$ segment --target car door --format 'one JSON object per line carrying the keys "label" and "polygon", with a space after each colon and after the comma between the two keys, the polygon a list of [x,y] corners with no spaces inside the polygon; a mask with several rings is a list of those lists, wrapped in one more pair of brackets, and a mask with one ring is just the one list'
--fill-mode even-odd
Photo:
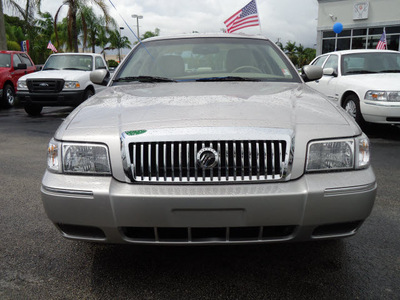
{"label": "car door", "polygon": [[[336,88],[338,80],[338,66],[339,56],[335,54],[331,54],[326,60],[323,65],[324,74],[320,80],[315,81],[315,89],[319,91],[325,95],[330,99],[336,101],[338,100],[338,96],[336,93]],[[329,70],[333,70],[333,72],[329,72]]]}
{"label": "car door", "polygon": [[28,73],[26,69],[17,69],[18,65],[23,63],[18,54],[14,53],[16,54],[11,55],[13,56],[13,60],[12,65],[13,65],[13,69],[11,72],[12,81],[15,88],[15,90],[17,86],[17,82],[20,77]]}
{"label": "car door", "polygon": [[30,58],[24,53],[20,53],[19,56],[23,64],[24,62],[27,66],[27,70],[26,70],[28,74],[36,71],[36,68]]}

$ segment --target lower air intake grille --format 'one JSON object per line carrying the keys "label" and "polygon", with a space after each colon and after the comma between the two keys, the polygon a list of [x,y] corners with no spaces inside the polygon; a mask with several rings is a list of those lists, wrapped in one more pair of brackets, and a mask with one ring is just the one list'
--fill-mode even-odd
{"label": "lower air intake grille", "polygon": [[167,227],[122,227],[121,230],[124,236],[130,240],[140,242],[169,242],[167,243],[180,242],[229,242],[252,241],[259,241],[279,239],[288,239],[292,235],[296,228],[296,226],[257,226],[253,227],[227,227],[205,228]]}

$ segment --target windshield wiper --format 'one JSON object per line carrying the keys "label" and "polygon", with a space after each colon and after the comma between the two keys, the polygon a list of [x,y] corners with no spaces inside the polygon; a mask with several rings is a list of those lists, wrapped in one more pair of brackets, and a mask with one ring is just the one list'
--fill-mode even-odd
{"label": "windshield wiper", "polygon": [[250,78],[234,76],[228,76],[224,77],[216,77],[204,78],[196,79],[196,81],[201,81],[199,82],[206,81],[261,81],[260,79]]}
{"label": "windshield wiper", "polygon": [[352,71],[348,71],[344,74],[365,74],[378,73],[374,71],[360,70],[356,70]]}
{"label": "windshield wiper", "polygon": [[45,68],[42,70],[60,70],[57,68],[52,68],[48,67],[50,68]]}
{"label": "windshield wiper", "polygon": [[379,72],[382,73],[400,73],[400,70],[396,69],[398,70],[394,69],[390,69],[392,70],[383,70]]}
{"label": "windshield wiper", "polygon": [[114,82],[131,82],[135,81],[142,82],[175,82],[177,81],[169,78],[152,76],[135,76],[133,77],[122,77],[114,80]]}
{"label": "windshield wiper", "polygon": [[63,70],[79,70],[84,71],[84,70],[80,68],[68,67],[67,68],[63,68]]}

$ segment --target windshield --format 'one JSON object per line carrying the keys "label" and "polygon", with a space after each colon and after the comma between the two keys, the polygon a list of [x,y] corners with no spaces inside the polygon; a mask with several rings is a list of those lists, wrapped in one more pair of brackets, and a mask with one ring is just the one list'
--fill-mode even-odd
{"label": "windshield", "polygon": [[74,70],[91,71],[93,63],[91,56],[85,55],[54,55],[49,57],[44,66],[42,70]]}
{"label": "windshield", "polygon": [[9,54],[4,53],[0,53],[0,67],[5,67],[9,68],[11,65],[11,55]]}
{"label": "windshield", "polygon": [[170,39],[146,42],[142,45],[137,46],[129,56],[124,61],[124,63],[113,82],[122,82],[144,81],[149,82],[152,78],[158,82],[163,81],[224,81],[228,80],[281,81],[293,81],[300,82],[299,76],[290,64],[285,56],[280,53],[272,43],[266,40],[242,38],[186,38],[182,39]]}
{"label": "windshield", "polygon": [[396,53],[390,52],[387,53],[383,52],[373,52],[369,53],[361,53],[347,54],[342,56],[342,74],[345,75],[361,74],[376,73],[400,73],[400,53]]}

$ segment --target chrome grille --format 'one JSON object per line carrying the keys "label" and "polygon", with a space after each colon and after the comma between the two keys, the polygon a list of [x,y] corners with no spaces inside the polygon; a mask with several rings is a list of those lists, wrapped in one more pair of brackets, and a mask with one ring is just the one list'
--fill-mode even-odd
{"label": "chrome grille", "polygon": [[63,79],[45,80],[36,80],[30,79],[32,80],[27,80],[27,85],[30,92],[45,92],[43,93],[50,92],[59,92],[63,89],[64,85],[64,81]]}
{"label": "chrome grille", "polygon": [[[272,140],[264,141],[258,140],[256,141],[206,141],[172,142],[157,142],[129,143],[129,149],[131,168],[131,173],[134,181],[149,182],[231,182],[247,182],[273,180],[282,180],[286,175],[289,158],[288,146],[286,140]],[[200,166],[197,157],[200,150],[206,148],[212,148],[217,154],[217,161],[214,167],[208,169]]]}

